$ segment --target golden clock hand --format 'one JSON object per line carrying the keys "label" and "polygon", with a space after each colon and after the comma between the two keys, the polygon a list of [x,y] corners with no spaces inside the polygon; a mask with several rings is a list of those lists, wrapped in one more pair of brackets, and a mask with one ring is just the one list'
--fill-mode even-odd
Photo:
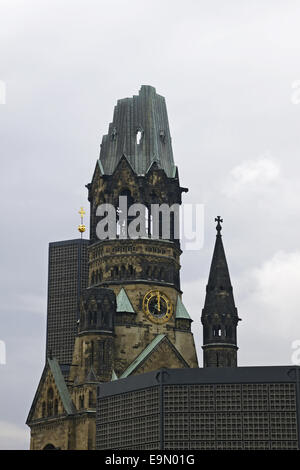
{"label": "golden clock hand", "polygon": [[158,302],[158,310],[160,313],[160,295],[159,290],[157,294]]}

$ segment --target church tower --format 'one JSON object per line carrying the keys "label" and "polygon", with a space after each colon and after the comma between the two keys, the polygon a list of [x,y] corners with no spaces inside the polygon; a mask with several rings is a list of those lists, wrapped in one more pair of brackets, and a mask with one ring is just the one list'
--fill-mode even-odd
{"label": "church tower", "polygon": [[[175,349],[166,362],[166,355],[157,358],[154,367],[157,368],[159,364],[171,367],[198,367],[197,358],[191,328],[191,320],[182,302],[180,286],[180,243],[176,235],[178,221],[175,212],[171,210],[166,219],[161,211],[153,213],[153,207],[163,205],[168,208],[181,204],[181,195],[188,190],[180,186],[178,170],[174,163],[168,119],[165,99],[156,93],[155,88],[148,86],[142,86],[138,96],[119,100],[114,110],[113,122],[109,125],[108,134],[103,136],[100,154],[91,183],[87,185],[89,193],[90,209],[89,284],[91,288],[103,287],[112,289],[117,297],[117,310],[115,324],[114,370],[118,378],[134,360],[160,335],[168,340]],[[98,239],[97,226],[103,219],[103,212],[99,216],[99,206],[109,204],[115,209],[117,216],[117,228],[114,236],[106,239]],[[138,224],[140,229],[144,227],[133,239],[130,235],[130,224],[134,219],[132,209],[134,204],[141,204],[145,207],[144,222]],[[128,212],[127,222],[121,222],[122,215]]]}
{"label": "church tower", "polygon": [[[196,368],[198,364],[191,326],[192,321],[183,303],[180,285],[180,258],[181,252],[178,231],[178,208],[181,203],[181,195],[188,190],[180,186],[178,170],[174,163],[165,99],[149,86],[142,86],[138,96],[119,100],[114,111],[113,121],[109,126],[108,134],[103,136],[99,158],[91,182],[87,186],[90,205],[90,239],[87,247],[88,261],[88,285],[81,292],[78,308],[79,318],[73,318],[72,327],[76,332],[71,364],[60,364],[59,356],[67,345],[60,342],[54,356],[50,350],[26,423],[31,427],[31,449],[95,449],[96,427],[96,390],[98,384],[163,368]],[[60,265],[56,265],[58,279],[62,275]],[[78,230],[85,231],[82,222]]]}
{"label": "church tower", "polygon": [[240,319],[238,315],[234,300],[232,287],[221,234],[223,220],[218,216],[215,220],[217,224],[216,228],[217,232],[215,245],[206,292],[205,304],[202,313],[201,319],[203,326],[203,363],[204,367],[237,367],[237,326]]}

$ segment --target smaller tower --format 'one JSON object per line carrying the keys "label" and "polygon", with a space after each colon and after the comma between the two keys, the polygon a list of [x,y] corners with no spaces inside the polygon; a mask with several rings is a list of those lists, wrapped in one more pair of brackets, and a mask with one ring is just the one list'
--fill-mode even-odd
{"label": "smaller tower", "polygon": [[215,245],[206,292],[205,304],[202,313],[201,321],[203,325],[203,357],[204,367],[237,367],[237,327],[239,319],[234,300],[232,287],[221,234],[223,220],[218,216],[215,220],[217,224],[216,228],[217,232]]}
{"label": "smaller tower", "polygon": [[80,319],[78,325],[78,333],[75,342],[73,361],[72,364],[76,366],[71,368],[70,378],[78,385],[85,383],[88,378],[94,377],[95,381],[109,381],[112,375],[113,365],[114,331],[114,327],[116,311],[116,299],[113,291],[105,288],[90,288],[83,291],[81,298],[80,313]]}

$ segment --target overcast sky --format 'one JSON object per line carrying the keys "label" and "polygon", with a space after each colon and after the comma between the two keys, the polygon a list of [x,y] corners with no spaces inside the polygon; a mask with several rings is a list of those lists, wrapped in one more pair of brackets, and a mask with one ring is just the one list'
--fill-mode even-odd
{"label": "overcast sky", "polygon": [[6,104],[0,104],[1,196],[1,271],[0,340],[5,341],[7,350],[7,365],[0,365],[0,449],[29,448],[29,428],[24,424],[43,368],[45,345],[48,242],[77,237],[78,210],[81,205],[88,209],[85,185],[91,180],[102,136],[107,132],[117,99],[137,94],[142,84],[151,85],[166,98],[175,160],[179,168],[181,185],[190,188],[183,201],[205,204],[205,240],[203,249],[183,254],[181,275],[184,302],[192,318],[200,365],[202,365],[202,335],[200,319],[215,237],[214,217],[220,214],[224,218],[223,238],[239,315],[242,319],[238,328],[239,366],[292,364],[292,342],[300,338],[299,315],[300,274],[300,158],[300,80],[300,3],[296,0],[251,0],[150,0],[105,0],[91,1],[0,0],[0,80],[6,84]]}

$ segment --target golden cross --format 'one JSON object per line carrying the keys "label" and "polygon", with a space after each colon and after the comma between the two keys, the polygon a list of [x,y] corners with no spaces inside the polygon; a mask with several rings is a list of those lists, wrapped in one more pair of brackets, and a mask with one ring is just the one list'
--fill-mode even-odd
{"label": "golden cross", "polygon": [[79,212],[78,212],[81,216],[82,219],[85,213],[84,209],[82,208],[84,207],[81,207]]}

